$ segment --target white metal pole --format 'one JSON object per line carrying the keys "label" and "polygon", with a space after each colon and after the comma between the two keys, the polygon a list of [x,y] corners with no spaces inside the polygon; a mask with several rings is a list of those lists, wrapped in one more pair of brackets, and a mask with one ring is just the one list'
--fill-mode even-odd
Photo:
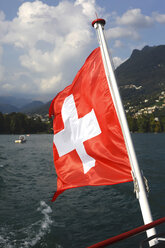
{"label": "white metal pole", "polygon": [[[105,24],[105,20],[101,19],[98,19],[94,21],[93,20],[92,25],[97,31],[98,36],[98,40],[100,45],[102,56],[103,61],[106,74],[108,83],[110,90],[114,103],[117,113],[122,130],[125,142],[127,148],[128,154],[132,169],[134,177],[134,180],[137,182],[138,190],[137,194],[143,218],[145,224],[147,224],[153,221],[148,201],[144,183],[143,180],[134,149],[126,118],[124,110],[119,92],[114,72],[111,60],[109,54],[103,30]],[[154,228],[151,229],[147,231],[147,236],[150,237],[156,234],[156,232]],[[150,241],[151,246],[155,244],[155,241]]]}

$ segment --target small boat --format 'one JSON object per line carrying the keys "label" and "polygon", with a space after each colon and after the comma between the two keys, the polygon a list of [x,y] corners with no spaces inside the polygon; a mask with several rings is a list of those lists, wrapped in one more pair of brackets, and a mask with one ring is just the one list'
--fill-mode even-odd
{"label": "small boat", "polygon": [[24,135],[19,136],[19,139],[14,141],[16,142],[14,143],[25,143],[26,141],[26,139]]}

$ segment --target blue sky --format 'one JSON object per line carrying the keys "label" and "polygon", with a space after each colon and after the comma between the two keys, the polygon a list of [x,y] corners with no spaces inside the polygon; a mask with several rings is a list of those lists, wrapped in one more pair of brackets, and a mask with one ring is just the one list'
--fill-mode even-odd
{"label": "blue sky", "polygon": [[67,0],[63,1],[51,0],[30,1],[18,0],[0,0],[0,95],[13,95],[17,97],[23,96],[29,98],[46,101],[51,99],[61,90],[72,82],[77,72],[83,64],[86,58],[98,45],[95,29],[92,28],[91,23],[96,18],[96,14],[101,18],[106,19],[105,33],[108,44],[115,66],[117,66],[128,58],[134,49],[141,49],[146,45],[152,46],[157,45],[164,44],[165,24],[165,1],[161,0]]}

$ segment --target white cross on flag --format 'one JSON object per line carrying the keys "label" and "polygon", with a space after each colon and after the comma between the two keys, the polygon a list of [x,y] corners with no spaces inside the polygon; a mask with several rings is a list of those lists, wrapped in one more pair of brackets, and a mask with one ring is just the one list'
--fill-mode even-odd
{"label": "white cross on flag", "polygon": [[96,48],[90,55],[83,66],[77,74],[72,84],[67,87],[55,97],[51,104],[49,111],[50,115],[54,115],[53,127],[54,131],[53,147],[55,168],[57,173],[57,190],[53,198],[53,202],[57,197],[57,196],[67,189],[89,185],[93,186],[104,185],[109,185],[131,181],[132,181],[131,168],[123,136],[111,95],[107,81],[101,56],[100,48]]}

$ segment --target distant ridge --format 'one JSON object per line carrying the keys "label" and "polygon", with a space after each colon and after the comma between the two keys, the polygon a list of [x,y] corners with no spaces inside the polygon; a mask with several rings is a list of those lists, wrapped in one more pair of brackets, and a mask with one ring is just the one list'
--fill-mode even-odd
{"label": "distant ridge", "polygon": [[[145,46],[142,50],[134,49],[129,59],[120,65],[115,71],[117,80],[119,87],[120,92],[124,101],[124,102],[131,101],[132,105],[136,102],[137,105],[141,99],[150,98],[155,97],[156,94],[160,95],[162,91],[165,91],[165,45],[161,45],[157,46],[152,46],[154,47]],[[9,103],[5,105],[1,96],[0,99],[0,112],[5,113],[16,112],[20,112],[32,114],[36,113],[44,115],[48,114],[49,108],[51,101],[50,101],[45,104],[39,101],[28,102],[23,108],[21,103],[25,102],[23,98],[20,105],[12,106],[12,103],[16,100],[14,97],[10,97],[8,102]],[[19,108],[15,106],[20,106]]]}
{"label": "distant ridge", "polygon": [[0,104],[0,112],[5,113],[18,112],[18,108],[17,108],[14,106],[10,104]]}
{"label": "distant ridge", "polygon": [[22,97],[6,96],[0,96],[0,105],[3,104],[8,104],[13,106],[17,108],[21,108],[27,104],[28,104],[33,101],[30,99],[22,98]]}
{"label": "distant ridge", "polygon": [[[33,101],[27,104],[22,107],[19,106],[19,104],[17,108],[15,105],[14,105],[6,103],[6,97],[4,102],[4,104],[2,99],[0,96],[0,112],[5,113],[19,112],[29,114],[27,113],[32,113],[34,111],[44,105],[44,103],[40,101]],[[14,104],[15,104],[14,100],[13,103]]]}
{"label": "distant ridge", "polygon": [[[151,98],[157,94],[160,94],[161,91],[165,90],[165,45],[161,45],[157,46],[152,46],[154,47],[145,46],[142,50],[134,49],[129,59],[120,65],[115,71],[116,76],[120,91],[124,102],[130,101],[137,104],[142,99]],[[51,101],[46,104],[42,106],[38,110],[40,114],[48,113],[49,108]]]}
{"label": "distant ridge", "polygon": [[19,109],[20,112],[26,113],[30,113],[43,106],[45,104],[43,102],[39,101],[34,101],[30,103]]}
{"label": "distant ridge", "polygon": [[32,113],[37,113],[43,115],[50,113],[49,112],[49,108],[52,100],[44,104],[36,109],[34,109]]}
{"label": "distant ridge", "polygon": [[[139,95],[150,95],[155,94],[165,89],[165,45],[161,45],[157,46],[152,47],[146,46],[141,50],[134,49],[129,59],[120,65],[116,70],[116,75],[122,94],[124,98],[132,98]],[[135,87],[128,87],[134,85]],[[136,87],[139,89],[137,92]]]}

